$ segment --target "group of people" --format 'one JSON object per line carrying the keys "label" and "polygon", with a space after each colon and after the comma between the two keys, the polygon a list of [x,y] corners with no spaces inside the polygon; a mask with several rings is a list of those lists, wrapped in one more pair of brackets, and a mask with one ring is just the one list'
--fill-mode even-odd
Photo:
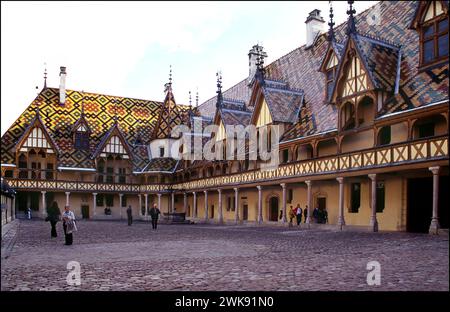
{"label": "group of people", "polygon": [[53,204],[47,210],[47,214],[46,221],[50,222],[51,226],[51,237],[56,238],[57,236],[56,225],[58,221],[63,220],[63,229],[65,236],[65,245],[72,245],[73,241],[73,232],[78,230],[77,229],[74,213],[70,209],[68,205],[65,206],[64,211],[62,215],[58,207],[57,202],[53,202]]}
{"label": "group of people", "polygon": [[[70,206],[66,205],[62,215],[55,200],[52,205],[47,209],[47,216],[45,221],[50,222],[51,226],[51,237],[56,239],[57,235],[56,225],[61,219],[63,222],[63,229],[65,237],[65,245],[73,245],[73,232],[77,231],[76,221],[74,213],[70,210]],[[156,204],[155,203],[149,212],[152,220],[152,229],[155,230],[157,229],[157,224],[159,216],[161,213]],[[127,209],[127,217],[128,225],[131,226],[132,222],[132,209],[130,205]]]}
{"label": "group of people", "polygon": [[[308,206],[307,204],[303,210],[300,205],[301,204],[297,204],[296,208],[293,208],[293,206],[290,206],[289,213],[289,227],[293,226],[293,221],[295,218],[298,226],[301,224],[303,215],[305,224],[307,222],[308,212]],[[316,223],[321,223],[323,224],[328,223],[328,214],[326,209],[324,208],[319,209],[317,206],[313,211],[312,216],[315,224]],[[282,217],[282,210],[280,213],[280,220]]]}

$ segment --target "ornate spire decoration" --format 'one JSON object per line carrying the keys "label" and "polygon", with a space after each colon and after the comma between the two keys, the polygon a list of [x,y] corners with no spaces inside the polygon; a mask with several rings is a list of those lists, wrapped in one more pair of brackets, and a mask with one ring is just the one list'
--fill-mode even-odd
{"label": "ornate spire decoration", "polygon": [[189,89],[189,110],[193,109],[192,108],[192,101],[191,92]]}
{"label": "ornate spire decoration", "polygon": [[349,6],[349,10],[346,11],[347,15],[349,15],[347,23],[347,28],[346,32],[348,36],[350,34],[352,33],[356,33],[356,28],[355,24],[354,15],[356,12],[353,6],[354,1],[348,1]]}
{"label": "ornate spire decoration", "polygon": [[330,16],[329,14],[330,19],[328,23],[329,27],[329,29],[327,39],[330,42],[335,40],[334,27],[335,24],[333,20],[334,15],[333,12],[332,1],[329,1],[330,11]]}
{"label": "ornate spire decoration", "polygon": [[222,76],[220,72],[218,72],[220,71],[216,72],[217,82],[217,89],[216,94],[217,92],[217,98],[216,107],[219,108],[223,100],[222,93]]}
{"label": "ornate spire decoration", "polygon": [[172,67],[170,64],[169,77],[169,82],[165,84],[165,91],[163,91],[167,93],[172,91]]}
{"label": "ornate spire decoration", "polygon": [[47,65],[48,64],[44,63],[44,68],[45,66],[44,73],[44,89],[48,88],[47,87],[47,82],[46,84],[47,80]]}
{"label": "ornate spire decoration", "polygon": [[199,97],[198,88],[197,86],[196,97],[196,107],[198,107],[199,103]]}

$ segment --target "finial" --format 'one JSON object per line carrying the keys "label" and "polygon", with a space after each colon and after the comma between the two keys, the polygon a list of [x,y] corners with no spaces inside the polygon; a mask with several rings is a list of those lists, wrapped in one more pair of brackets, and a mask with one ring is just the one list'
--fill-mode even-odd
{"label": "finial", "polygon": [[189,89],[189,107],[191,110],[192,106],[192,101],[191,92]]}
{"label": "finial", "polygon": [[216,105],[217,109],[221,104],[222,100],[222,76],[220,71],[218,71],[217,73],[216,71],[217,83],[217,92],[216,90],[217,96],[217,100]]}
{"label": "finial", "polygon": [[354,15],[356,12],[353,6],[354,1],[348,1],[348,3],[350,6],[346,13],[349,15],[347,23],[347,29],[346,33],[348,34],[355,33],[356,31],[355,23],[354,19]]}
{"label": "finial", "polygon": [[330,19],[329,23],[328,21],[329,29],[327,40],[330,41],[330,42],[335,40],[334,27],[335,24],[333,20],[334,15],[333,12],[332,1],[329,1],[330,11],[330,16],[329,14]]}
{"label": "finial", "polygon": [[44,64],[44,68],[45,66],[44,73],[44,89],[48,88],[47,87],[46,80],[47,82],[47,65],[45,61]]}
{"label": "finial", "polygon": [[169,83],[171,86],[172,82],[172,67],[170,64],[169,78]]}
{"label": "finial", "polygon": [[199,101],[199,97],[198,88],[197,86],[196,95],[196,107],[198,107]]}

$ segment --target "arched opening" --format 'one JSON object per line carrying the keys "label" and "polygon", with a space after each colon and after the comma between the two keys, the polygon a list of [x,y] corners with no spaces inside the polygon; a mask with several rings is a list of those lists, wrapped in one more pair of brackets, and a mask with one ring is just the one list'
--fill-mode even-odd
{"label": "arched opening", "polygon": [[340,115],[341,127],[342,130],[346,130],[351,129],[355,127],[355,111],[353,103],[349,102],[346,102],[342,107],[340,111]]}
{"label": "arched opening", "polygon": [[372,98],[368,96],[366,96],[357,104],[358,110],[358,120],[359,126],[365,126],[373,124],[374,119],[375,115],[375,104]]}
{"label": "arched opening", "polygon": [[311,144],[304,144],[306,145],[302,145],[298,146],[297,153],[297,160],[305,160],[313,158],[313,148]]}
{"label": "arched opening", "polygon": [[226,175],[227,174],[228,164],[224,163],[226,164],[223,164],[222,169],[222,175]]}
{"label": "arched opening", "polygon": [[412,139],[418,139],[442,135],[447,133],[447,122],[444,116],[439,114],[429,116],[418,119],[415,121],[412,127]]}
{"label": "arched opening", "polygon": [[274,196],[269,199],[269,221],[277,221],[278,219],[279,205],[279,201],[278,197]]}
{"label": "arched opening", "polygon": [[332,155],[336,155],[338,150],[338,146],[335,139],[331,138],[333,139],[329,139],[321,141],[317,144],[317,156],[320,157],[328,156]]}

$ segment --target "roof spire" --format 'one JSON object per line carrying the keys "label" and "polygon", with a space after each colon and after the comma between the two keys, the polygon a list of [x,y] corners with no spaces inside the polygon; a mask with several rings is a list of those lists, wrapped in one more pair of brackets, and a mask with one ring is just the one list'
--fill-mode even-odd
{"label": "roof spire", "polygon": [[48,88],[47,87],[47,82],[46,84],[47,80],[47,65],[45,61],[44,63],[44,68],[45,66],[44,73],[44,89]]}
{"label": "roof spire", "polygon": [[347,23],[347,28],[346,32],[348,36],[350,34],[352,33],[356,33],[356,29],[355,24],[354,15],[356,12],[353,6],[354,1],[348,1],[348,3],[350,6],[346,13],[349,15]]}
{"label": "roof spire", "polygon": [[189,108],[191,111],[192,107],[192,103],[191,90],[189,90]]}
{"label": "roof spire", "polygon": [[330,11],[330,16],[329,14],[330,19],[329,23],[328,21],[329,29],[327,39],[330,42],[335,40],[334,28],[333,28],[335,24],[333,20],[334,15],[333,12],[332,1],[329,1]]}
{"label": "roof spire", "polygon": [[221,104],[223,99],[222,96],[222,75],[220,71],[218,71],[217,73],[216,71],[217,83],[217,89],[216,94],[217,92],[217,98],[216,107],[219,108]]}
{"label": "roof spire", "polygon": [[169,77],[169,82],[168,82],[163,86],[165,87],[165,91],[163,92],[167,93],[172,92],[172,67],[170,64]]}
{"label": "roof spire", "polygon": [[35,110],[37,115],[41,114],[40,113],[40,94],[38,90],[38,86],[35,87],[37,92],[36,103],[35,101],[36,108]]}
{"label": "roof spire", "polygon": [[197,86],[196,97],[196,107],[198,107],[199,101],[199,97],[198,88]]}

